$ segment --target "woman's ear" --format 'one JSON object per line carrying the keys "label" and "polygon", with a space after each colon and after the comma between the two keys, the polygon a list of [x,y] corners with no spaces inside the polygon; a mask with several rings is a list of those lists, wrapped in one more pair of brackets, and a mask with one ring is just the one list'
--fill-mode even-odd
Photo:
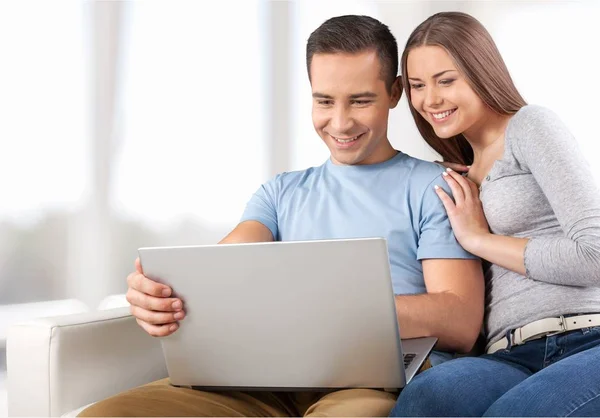
{"label": "woman's ear", "polygon": [[401,97],[403,88],[402,87],[402,76],[397,76],[392,85],[391,92],[391,96],[390,109],[392,109],[396,107]]}

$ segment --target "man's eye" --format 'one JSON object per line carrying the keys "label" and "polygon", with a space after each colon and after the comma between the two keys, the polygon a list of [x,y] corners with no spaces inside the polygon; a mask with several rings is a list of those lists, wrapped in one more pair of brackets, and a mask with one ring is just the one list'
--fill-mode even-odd
{"label": "man's eye", "polygon": [[352,103],[359,105],[367,105],[373,102],[370,100],[356,100]]}
{"label": "man's eye", "polygon": [[331,105],[332,103],[332,101],[330,100],[319,100],[318,99],[317,104],[327,106],[327,105]]}

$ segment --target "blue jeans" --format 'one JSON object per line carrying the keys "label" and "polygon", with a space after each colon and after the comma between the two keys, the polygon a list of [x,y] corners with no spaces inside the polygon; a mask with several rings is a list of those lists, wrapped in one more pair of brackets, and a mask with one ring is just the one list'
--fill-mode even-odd
{"label": "blue jeans", "polygon": [[544,338],[479,357],[465,357],[446,362],[427,370],[414,378],[402,391],[390,416],[564,416],[600,416],[600,327],[582,329]]}

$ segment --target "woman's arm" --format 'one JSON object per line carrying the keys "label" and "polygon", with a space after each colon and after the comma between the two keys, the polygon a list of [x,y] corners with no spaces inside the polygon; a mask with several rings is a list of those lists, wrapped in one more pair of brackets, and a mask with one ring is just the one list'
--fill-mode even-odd
{"label": "woman's arm", "polygon": [[564,237],[532,237],[524,249],[524,260],[527,276],[533,279],[558,284],[584,286],[600,286],[600,191],[594,179],[591,169],[572,134],[560,119],[550,110],[531,105],[517,127],[514,151],[516,157],[523,168],[528,168],[539,185],[551,206],[564,233]]}
{"label": "woman's arm", "polygon": [[590,169],[572,135],[554,114],[542,108],[532,107],[521,117],[515,133],[515,155],[522,167],[530,170],[548,200],[564,232],[564,237],[536,237],[526,239],[493,235],[489,231],[478,196],[478,191],[473,183],[452,172],[446,177],[456,199],[458,189],[459,198],[455,203],[439,188],[438,193],[445,205],[458,240],[465,249],[489,261],[533,279],[555,284],[583,286],[600,286],[600,194]]}
{"label": "woman's arm", "polygon": [[477,187],[473,182],[448,168],[444,178],[450,186],[454,197],[454,202],[441,187],[436,187],[437,193],[445,207],[454,232],[457,239],[463,248],[473,254],[492,263],[524,275],[526,271],[524,261],[524,250],[529,240],[492,234],[487,223],[479,197],[479,192]]}

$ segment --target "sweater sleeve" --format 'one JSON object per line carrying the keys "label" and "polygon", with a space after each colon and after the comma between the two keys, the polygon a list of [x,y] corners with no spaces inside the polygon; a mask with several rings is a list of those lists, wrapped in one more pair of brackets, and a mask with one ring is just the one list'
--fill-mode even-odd
{"label": "sweater sleeve", "polygon": [[534,280],[563,285],[600,287],[600,194],[589,165],[585,159],[576,140],[567,128],[552,111],[536,106],[528,106],[516,127],[516,131],[511,133],[514,137],[514,152],[522,167],[530,171],[549,202],[564,233],[564,237],[537,237],[530,239],[525,249],[525,265],[527,277]]}

